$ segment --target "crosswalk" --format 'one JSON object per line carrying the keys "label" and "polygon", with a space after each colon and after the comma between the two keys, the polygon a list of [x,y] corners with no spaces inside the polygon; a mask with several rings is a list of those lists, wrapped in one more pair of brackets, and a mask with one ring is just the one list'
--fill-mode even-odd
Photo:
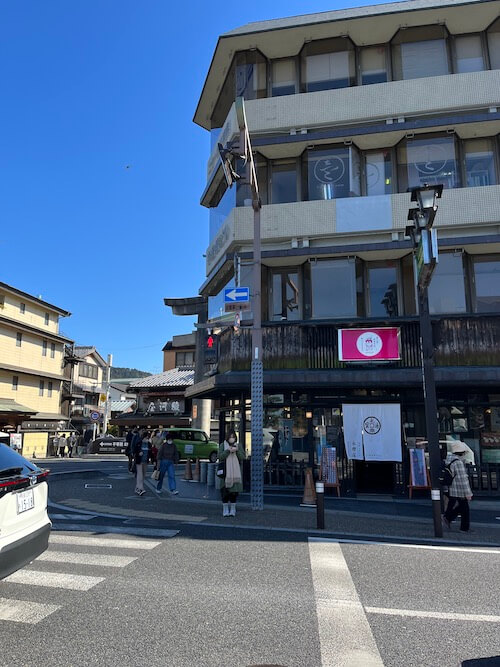
{"label": "crosswalk", "polygon": [[[10,575],[0,582],[0,629],[3,622],[9,622],[35,625],[68,604],[68,598],[62,591],[73,591],[77,595],[92,589],[114,573],[115,569],[129,566],[145,554],[161,545],[161,540],[113,534],[88,534],[52,533],[49,542],[49,548],[30,565]],[[44,603],[32,598],[34,589],[51,589],[50,603]],[[88,574],[88,566],[93,566],[92,574]],[[57,600],[58,590],[64,599]]]}

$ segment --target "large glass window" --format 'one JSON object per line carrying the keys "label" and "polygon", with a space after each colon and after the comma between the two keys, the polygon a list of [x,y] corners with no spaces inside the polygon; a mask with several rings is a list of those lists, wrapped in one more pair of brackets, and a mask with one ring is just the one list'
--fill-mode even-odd
{"label": "large glass window", "polygon": [[354,258],[319,260],[311,263],[310,267],[311,275],[311,316],[315,319],[326,318],[357,317],[359,312],[358,304],[362,299],[362,278],[360,267],[356,271],[356,262]]}
{"label": "large glass window", "polygon": [[224,179],[220,184],[213,202],[217,204],[209,209],[209,241],[211,243],[223,225],[229,214],[236,205],[237,187],[228,188],[227,186]]}
{"label": "large glass window", "polygon": [[301,319],[301,310],[300,305],[301,291],[299,281],[300,277],[298,269],[274,269],[270,271],[268,287],[269,289],[269,318],[271,321],[290,320],[297,320]]}
{"label": "large glass window", "polygon": [[491,25],[487,32],[488,47],[489,53],[490,65],[491,69],[500,69],[500,17]]}
{"label": "large glass window", "polygon": [[267,96],[267,65],[266,60],[260,52],[256,51],[249,51],[247,52],[239,52],[236,56],[236,92],[235,97],[243,97],[247,100],[262,98]]}
{"label": "large glass window", "polygon": [[292,58],[287,58],[273,61],[271,67],[271,93],[273,97],[295,94],[297,91],[297,71],[296,60]]}
{"label": "large glass window", "polygon": [[447,188],[453,188],[460,187],[460,181],[456,148],[456,139],[452,134],[442,136],[416,136],[415,138],[407,139],[399,145],[398,154],[399,190],[403,193],[409,187],[420,186],[424,184],[443,184]]}
{"label": "large glass window", "polygon": [[394,317],[399,314],[398,295],[398,269],[397,262],[386,261],[388,262],[377,263],[367,265],[367,279],[368,315],[372,317]]}
{"label": "large glass window", "polygon": [[293,159],[291,160],[276,160],[271,163],[271,199],[270,203],[274,204],[281,203],[295,202],[298,200],[297,191],[297,160]]}
{"label": "large glass window", "polygon": [[485,69],[483,50],[480,35],[462,35],[454,38],[455,72],[459,73],[481,71]]}
{"label": "large glass window", "polygon": [[464,141],[464,145],[466,176],[466,181],[468,187],[496,184],[497,180],[496,171],[494,145],[490,139],[476,139]]}
{"label": "large glass window", "polygon": [[366,190],[366,195],[378,195],[391,194],[393,190],[392,161],[391,150],[382,150],[380,151],[370,151],[365,154],[365,168]]}
{"label": "large glass window", "polygon": [[386,48],[385,44],[380,46],[368,47],[360,50],[360,61],[361,83],[363,85],[385,82],[388,80],[387,71]]}
{"label": "large glass window", "polygon": [[474,292],[474,308],[475,312],[500,312],[500,256],[491,257],[493,256],[480,257],[476,256],[473,260],[474,274],[473,272]]}
{"label": "large glass window", "polygon": [[392,41],[393,47],[393,70],[395,79],[411,79],[443,75],[450,73],[448,53],[446,40],[447,34],[444,27],[437,25],[400,30]]}
{"label": "large glass window", "polygon": [[313,41],[305,45],[301,53],[301,72],[303,92],[309,92],[348,87],[355,84],[355,55],[353,43],[348,38],[339,38]]}
{"label": "large glass window", "polygon": [[428,290],[429,302],[429,310],[431,314],[450,313],[466,313],[466,304],[464,270],[462,253],[440,253],[438,263],[435,270]]}
{"label": "large glass window", "polygon": [[306,152],[307,172],[307,180],[308,200],[325,200],[348,197],[360,194],[360,177],[359,154],[356,146],[340,146],[323,149],[312,149]]}

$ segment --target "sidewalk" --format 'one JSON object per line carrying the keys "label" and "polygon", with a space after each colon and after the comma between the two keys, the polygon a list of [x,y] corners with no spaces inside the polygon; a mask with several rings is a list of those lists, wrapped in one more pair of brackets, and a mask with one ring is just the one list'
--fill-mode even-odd
{"label": "sidewalk", "polygon": [[[236,526],[251,529],[262,529],[280,531],[311,532],[348,538],[367,539],[393,539],[414,540],[426,543],[486,546],[500,546],[500,524],[473,524],[471,533],[461,533],[456,526],[450,531],[445,528],[443,541],[434,537],[430,506],[428,517],[412,517],[342,510],[342,500],[332,502],[325,511],[325,531],[317,531],[316,526],[316,508],[300,507],[300,497],[294,505],[271,504],[265,500],[264,511],[252,511],[248,494],[241,494],[236,517],[224,519],[218,490],[204,484],[187,482],[177,475],[179,496],[171,496],[165,491],[160,497],[154,492],[155,484],[149,477],[146,481],[146,494],[141,497],[134,495],[134,478],[125,471],[118,474],[106,474],[100,470],[100,476],[94,474],[88,481],[92,488],[85,488],[84,479],[72,479],[68,473],[58,481],[53,474],[50,489],[50,499],[57,511],[68,509],[137,522],[142,521],[146,525],[180,524],[199,524],[209,526]],[[364,501],[360,501],[361,510]]]}

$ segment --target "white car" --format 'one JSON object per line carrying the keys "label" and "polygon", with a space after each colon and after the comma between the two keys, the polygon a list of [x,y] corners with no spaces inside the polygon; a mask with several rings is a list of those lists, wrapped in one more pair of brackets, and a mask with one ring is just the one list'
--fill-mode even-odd
{"label": "white car", "polygon": [[33,560],[47,549],[51,526],[47,511],[48,489],[47,479],[49,471],[40,468],[23,457],[5,444],[0,444],[0,580]]}

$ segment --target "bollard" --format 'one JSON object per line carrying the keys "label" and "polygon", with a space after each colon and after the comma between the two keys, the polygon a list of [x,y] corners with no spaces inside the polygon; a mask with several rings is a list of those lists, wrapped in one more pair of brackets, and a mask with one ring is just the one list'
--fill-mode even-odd
{"label": "bollard", "polygon": [[216,463],[210,463],[208,464],[207,475],[207,485],[208,487],[213,486],[215,486],[215,473],[217,465]]}
{"label": "bollard", "polygon": [[200,475],[200,482],[206,484],[207,482],[208,467],[208,463],[206,462],[201,462]]}
{"label": "bollard", "polygon": [[316,482],[316,496],[317,518],[317,529],[325,529],[324,514],[324,482]]}
{"label": "bollard", "polygon": [[200,462],[199,458],[197,458],[195,464],[192,481],[195,482],[200,482]]}
{"label": "bollard", "polygon": [[300,505],[303,506],[308,506],[312,507],[316,506],[316,496],[314,486],[312,468],[307,468],[305,472],[305,481],[304,492],[302,501]]}
{"label": "bollard", "polygon": [[187,481],[192,481],[192,473],[191,460],[189,457],[186,461],[185,472],[184,477],[183,479]]}

